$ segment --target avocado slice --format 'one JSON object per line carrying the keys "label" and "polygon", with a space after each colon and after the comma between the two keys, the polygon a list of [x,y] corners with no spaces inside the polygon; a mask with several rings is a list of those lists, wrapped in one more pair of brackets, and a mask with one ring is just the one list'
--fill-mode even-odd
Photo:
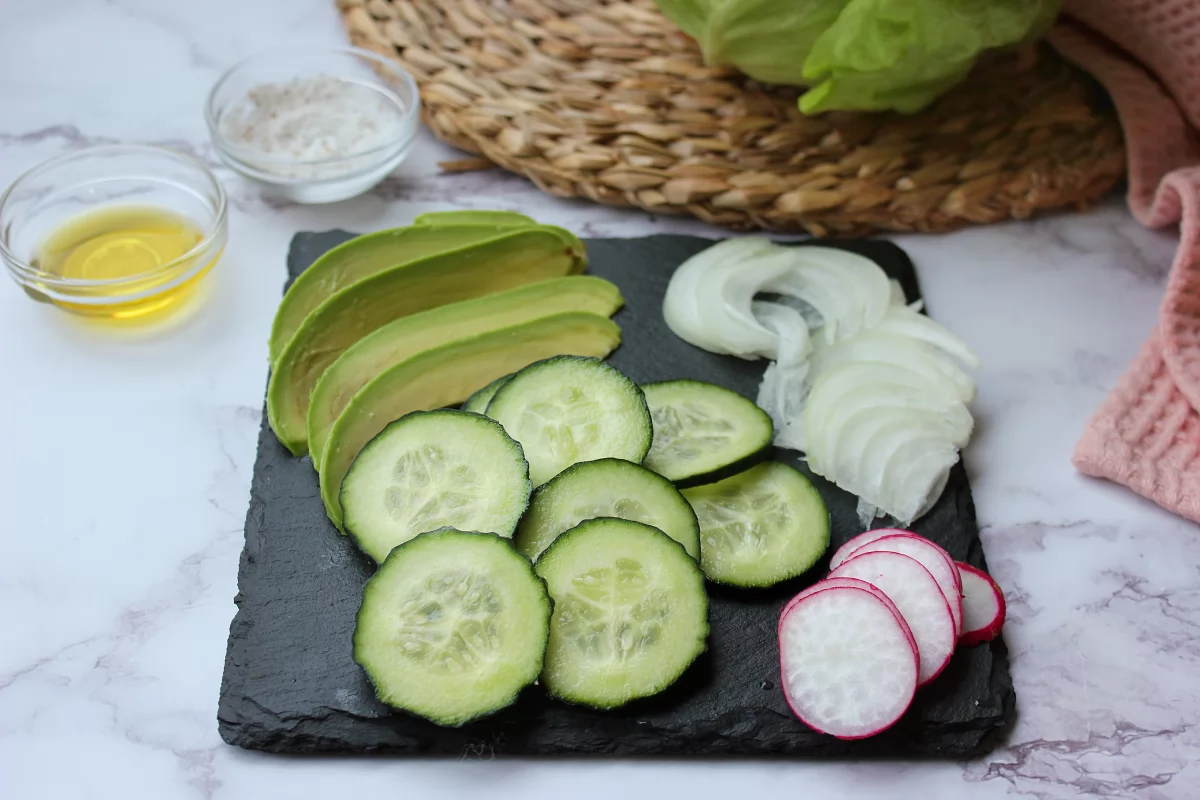
{"label": "avocado slice", "polygon": [[306,419],[310,394],[321,374],[353,343],[392,320],[438,306],[581,271],[587,262],[581,243],[565,243],[559,232],[542,227],[514,229],[503,235],[471,247],[440,253],[397,266],[344,288],[326,300],[307,316],[273,367],[267,394],[268,419],[279,440],[296,456],[306,452]]}
{"label": "avocado slice", "polygon": [[465,337],[567,311],[584,311],[608,317],[616,312],[623,302],[619,289],[609,281],[593,276],[572,276],[553,279],[438,307],[394,320],[356,342],[324,371],[310,396],[307,418],[307,446],[314,465],[319,468],[321,454],[330,428],[355,393],[384,370],[418,353]]}
{"label": "avocado slice", "polygon": [[[396,266],[437,253],[467,247],[511,232],[516,225],[507,212],[467,212],[473,215],[498,214],[497,222],[473,222],[458,212],[448,212],[456,221],[449,225],[436,222],[433,218],[441,215],[423,215],[417,220],[426,219],[425,223],[358,236],[326,252],[298,277],[285,293],[276,313],[269,341],[269,358],[273,366],[305,317],[331,295],[355,282]],[[564,233],[564,241],[578,241],[567,232],[546,227]],[[514,213],[528,224],[537,225],[533,220]]]}
{"label": "avocado slice", "polygon": [[525,215],[516,212],[489,210],[455,210],[451,211],[430,212],[417,216],[412,224],[433,226],[452,225],[478,225],[504,227],[523,227],[537,225],[536,221]]}
{"label": "avocado slice", "polygon": [[321,495],[329,518],[341,530],[342,515],[339,497],[343,479],[362,448],[393,421],[410,412],[457,405],[491,381],[553,355],[606,356],[620,344],[620,328],[606,317],[584,312],[558,314],[463,339],[419,353],[379,374],[355,394],[330,430],[321,461],[320,474]]}

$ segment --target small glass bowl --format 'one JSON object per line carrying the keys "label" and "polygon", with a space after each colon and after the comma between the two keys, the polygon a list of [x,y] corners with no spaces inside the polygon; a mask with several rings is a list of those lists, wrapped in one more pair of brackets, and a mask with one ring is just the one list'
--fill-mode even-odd
{"label": "small glass bowl", "polygon": [[[256,55],[232,67],[211,89],[204,112],[212,141],[220,158],[232,169],[262,187],[267,193],[301,203],[332,203],[364,193],[384,179],[409,155],[418,127],[420,107],[418,88],[412,76],[392,61],[358,47],[326,50],[287,46]],[[379,120],[384,129],[365,149],[330,157],[295,157],[269,152],[235,139],[234,130],[252,128],[246,118],[256,109],[251,93],[268,86],[277,89],[299,79],[324,78],[347,83],[345,91],[357,93],[356,104],[361,108],[371,106],[380,111]],[[324,129],[310,144],[320,144],[322,134],[328,139],[330,116],[318,113],[292,111],[271,121],[280,125],[279,136],[296,144],[305,141],[298,129],[297,122]]]}
{"label": "small glass bowl", "polygon": [[[162,309],[189,295],[219,257],[227,241],[227,199],[222,185],[204,164],[187,155],[161,147],[131,144],[99,146],[68,153],[35,166],[19,177],[0,198],[0,258],[29,296],[79,314],[117,319],[137,317]],[[202,236],[199,242],[180,257],[151,269],[124,277],[103,279],[72,278],[45,271],[36,266],[39,247],[67,221],[82,214],[121,206],[158,207],[190,221]]]}

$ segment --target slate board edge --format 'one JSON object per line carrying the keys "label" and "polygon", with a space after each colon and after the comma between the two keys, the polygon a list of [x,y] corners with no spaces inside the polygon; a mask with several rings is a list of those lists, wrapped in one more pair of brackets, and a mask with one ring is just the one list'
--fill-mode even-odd
{"label": "slate board edge", "polygon": [[[263,467],[274,441],[264,413],[246,524],[246,545],[240,558],[237,603],[239,607],[231,626],[218,712],[219,733],[227,743],[245,748],[281,753],[382,752],[451,757],[486,756],[505,749],[501,743],[481,739],[465,742],[461,753],[429,752],[415,742],[376,747],[347,747],[343,736],[352,729],[358,739],[367,728],[393,733],[387,719],[360,717],[329,707],[325,716],[306,715],[299,718],[278,714],[242,692],[248,668],[244,651],[253,624],[242,607],[242,588],[253,583],[262,531],[262,495],[270,476]],[[506,757],[537,757],[546,755],[593,756],[601,755],[666,757],[691,755],[749,757],[785,755],[790,758],[893,757],[901,755],[920,758],[963,759],[985,754],[1002,743],[1015,720],[1015,695],[1008,667],[1007,649],[1001,639],[989,645],[993,651],[992,685],[1002,699],[1002,714],[968,730],[948,726],[942,730],[944,743],[925,729],[926,741],[912,748],[897,747],[897,741],[867,740],[851,743],[822,738],[822,744],[790,752],[756,750],[750,741],[741,741],[718,734],[701,744],[665,734],[628,743],[614,742],[603,748],[585,747],[544,748],[537,754],[504,753]],[[342,230],[316,234],[297,233],[288,252],[289,272],[296,272],[299,242],[329,240],[329,247],[353,235]],[[955,498],[961,516],[974,526],[974,506],[964,474]],[[967,561],[986,567],[976,529]],[[754,722],[741,715],[737,729],[754,728]],[[875,245],[886,244],[907,260],[907,255],[889,242],[875,241]],[[912,293],[918,292],[915,283],[904,287]]]}

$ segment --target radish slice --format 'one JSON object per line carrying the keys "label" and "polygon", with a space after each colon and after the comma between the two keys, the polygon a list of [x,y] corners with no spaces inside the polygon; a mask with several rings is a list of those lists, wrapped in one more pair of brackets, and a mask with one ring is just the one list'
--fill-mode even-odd
{"label": "radish slice", "polygon": [[963,590],[963,629],[958,640],[960,644],[968,646],[990,641],[996,638],[1000,633],[1006,618],[1006,602],[1002,591],[990,575],[967,564],[958,561],[957,566],[960,573]]}
{"label": "radish slice", "polygon": [[957,637],[964,632],[964,618],[962,588],[958,567],[946,551],[932,542],[915,534],[898,533],[883,537],[867,544],[854,551],[854,557],[873,552],[894,552],[913,558],[927,570],[937,583],[947,601]]}
{"label": "radish slice", "polygon": [[911,534],[912,532],[904,529],[896,528],[881,528],[867,531],[852,538],[836,550],[830,561],[829,569],[833,570],[849,559],[855,551],[866,545],[878,540],[889,536]]}
{"label": "radish slice", "polygon": [[909,626],[893,602],[878,589],[860,580],[832,579],[814,585],[788,603],[781,615],[778,629],[782,685],[787,702],[799,719],[815,730],[842,739],[860,739],[879,733],[899,720],[911,704],[917,684],[919,668],[917,646]]}
{"label": "radish slice", "polygon": [[831,573],[829,577],[849,577],[864,580],[884,592],[895,604],[910,627],[917,643],[920,663],[918,686],[924,686],[934,679],[947,665],[953,653],[956,639],[954,624],[949,605],[938,584],[929,571],[913,558],[898,553],[884,552],[873,552],[853,556]]}

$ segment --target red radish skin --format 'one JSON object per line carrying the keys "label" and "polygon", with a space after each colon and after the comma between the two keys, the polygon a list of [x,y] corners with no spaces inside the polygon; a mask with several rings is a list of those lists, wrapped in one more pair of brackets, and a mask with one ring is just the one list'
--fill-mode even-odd
{"label": "red radish skin", "polygon": [[884,592],[895,604],[908,624],[917,643],[920,667],[918,686],[926,685],[936,678],[949,662],[954,650],[956,635],[949,604],[933,576],[917,560],[899,553],[882,551],[857,555],[842,563],[829,577],[849,577],[864,580]]}
{"label": "red radish skin", "polygon": [[836,550],[831,559],[829,569],[833,570],[849,559],[852,553],[857,549],[887,536],[913,533],[903,529],[886,528],[869,530],[852,538]]}
{"label": "red radish skin", "polygon": [[963,628],[962,582],[956,563],[944,549],[925,538],[912,533],[897,533],[876,540],[864,545],[853,551],[852,556],[856,557],[869,552],[897,552],[915,559],[925,567],[937,582],[947,600],[954,623],[956,636],[962,635]]}
{"label": "red radish skin", "polygon": [[956,565],[961,574],[963,589],[964,628],[959,638],[959,645],[970,646],[994,640],[1000,634],[1006,618],[1006,603],[1002,590],[989,574],[967,564],[958,561]]}
{"label": "red radish skin", "polygon": [[[816,592],[831,588],[859,588],[870,592],[882,598],[896,613],[903,622],[903,616],[886,594],[866,581],[857,578],[837,577],[828,577],[797,593],[786,605],[781,612],[781,616],[786,614],[793,605]],[[916,651],[916,641],[912,638],[912,646]],[[903,626],[908,629],[907,621]]]}
{"label": "red radish skin", "polygon": [[782,611],[778,628],[782,685],[786,701],[799,719],[815,731],[848,740],[866,738],[883,731],[900,719],[910,706],[916,689],[919,663],[915,638],[895,604],[880,590],[862,580],[835,578],[819,582],[792,599]]}

